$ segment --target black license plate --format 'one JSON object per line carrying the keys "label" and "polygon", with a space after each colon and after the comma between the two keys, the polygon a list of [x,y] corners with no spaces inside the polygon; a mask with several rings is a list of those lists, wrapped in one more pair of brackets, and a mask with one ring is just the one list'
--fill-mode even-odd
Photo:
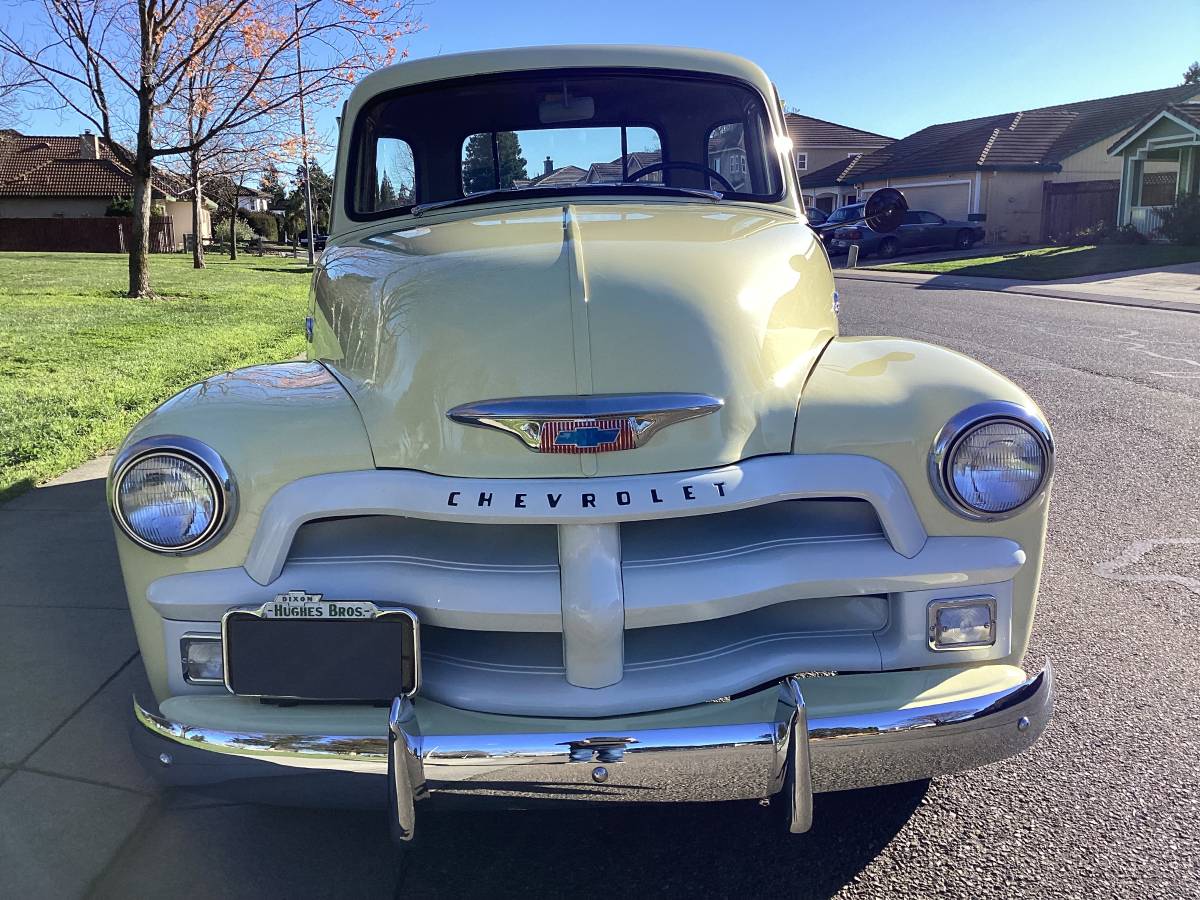
{"label": "black license plate", "polygon": [[[258,610],[231,610],[222,621],[226,685],[234,694],[279,699],[362,701],[389,701],[398,696],[416,693],[419,679],[419,626],[415,614],[403,609],[375,608],[372,604],[319,601],[307,603],[308,614],[278,615],[282,607],[271,603]],[[303,610],[305,605],[293,603],[282,612]],[[314,615],[316,608],[335,615]],[[356,615],[337,616],[339,610]]]}

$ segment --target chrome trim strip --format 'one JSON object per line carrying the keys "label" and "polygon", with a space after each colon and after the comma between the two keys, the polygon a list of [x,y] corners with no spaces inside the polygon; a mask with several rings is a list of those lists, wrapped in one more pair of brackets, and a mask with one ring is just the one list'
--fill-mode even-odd
{"label": "chrome trim strip", "polygon": [[[264,608],[276,601],[272,600],[261,604],[230,608],[221,617],[220,624],[221,630],[220,639],[222,643],[223,684],[227,691],[235,696],[277,700],[309,700],[314,698],[286,695],[237,694],[230,685],[230,670],[228,654],[227,624],[230,617],[236,615],[250,615],[260,618],[264,617]],[[385,607],[377,610],[376,614],[368,621],[393,615],[406,617],[411,621],[413,628],[414,670],[414,684],[413,689],[402,696],[414,696],[420,688],[422,674],[421,669],[420,622],[418,616],[412,611],[403,607]],[[349,598],[335,598],[333,602],[344,600],[349,601]],[[327,698],[315,698],[323,701]],[[344,698],[351,701],[356,698]]]}
{"label": "chrome trim strip", "polygon": [[[1053,667],[1047,660],[1041,672],[1008,689],[950,702],[902,709],[806,719],[813,791],[820,792],[889,784],[963,771],[1017,754],[1035,742],[1051,719],[1054,693]],[[148,734],[199,752],[238,757],[249,763],[270,763],[289,771],[371,773],[382,776],[389,770],[391,729],[386,735],[316,735],[237,733],[196,726],[164,718],[142,707],[134,698],[134,716]],[[401,730],[412,739],[406,766],[412,780],[412,797],[419,799],[432,790],[426,781],[470,779],[473,766],[503,766],[506,781],[521,780],[518,752],[541,764],[548,754],[563,754],[560,740],[536,743],[533,735],[421,735],[415,706],[406,699],[401,700]],[[772,742],[770,775],[750,779],[768,796],[783,786],[785,771],[781,753],[800,765],[800,747],[786,747],[788,730],[799,733],[799,720],[791,718],[798,702],[793,695],[788,713],[778,712],[776,726],[715,726],[711,728],[646,730],[622,735],[619,749],[658,750],[666,766],[677,753],[690,759],[694,749],[726,747],[725,765],[731,774],[740,764],[757,760],[769,730]],[[178,784],[188,784],[190,776],[178,765],[160,774]],[[712,782],[696,783],[697,799],[714,799]],[[568,741],[597,740],[586,732],[567,736]],[[778,701],[786,707],[789,702],[785,690]],[[239,776],[231,772],[222,780],[235,781]]]}
{"label": "chrome trim strip", "polygon": [[874,507],[890,545],[903,556],[913,559],[926,542],[927,534],[903,481],[894,470],[877,459],[849,454],[778,455],[755,458],[711,469],[600,478],[473,478],[435,475],[411,470],[369,470],[331,473],[302,477],[279,488],[266,503],[245,561],[246,572],[262,586],[278,578],[297,530],[309,520],[342,516],[389,515],[443,521],[494,524],[546,524],[619,522],[703,515],[796,499],[831,498],[864,499]]}
{"label": "chrome trim strip", "polygon": [[[211,447],[193,438],[177,435],[157,435],[140,440],[122,449],[113,462],[106,488],[109,510],[125,535],[141,547],[159,553],[178,556],[190,555],[216,543],[226,534],[236,517],[238,505],[238,494],[236,482],[224,459]],[[148,542],[137,535],[125,520],[117,501],[119,485],[131,466],[150,455],[163,455],[178,458],[198,466],[213,490],[216,503],[216,513],[213,520],[201,535],[189,543],[179,547],[164,547]]]}
{"label": "chrome trim strip", "polygon": [[445,414],[453,421],[475,427],[490,428],[511,434],[532,452],[540,452],[543,425],[552,421],[587,420],[601,418],[626,418],[636,447],[642,446],[659,430],[670,425],[711,414],[723,406],[723,399],[701,394],[648,393],[634,394],[564,395],[493,399],[458,405]]}
{"label": "chrome trim strip", "polygon": [[[953,511],[966,518],[983,521],[996,521],[1009,518],[1023,511],[1043,495],[1051,480],[1054,467],[1054,440],[1048,424],[1030,407],[1006,401],[987,401],[964,409],[951,418],[937,434],[930,451],[928,465],[929,477],[935,493],[943,503]],[[1006,512],[984,512],[968,505],[959,498],[950,484],[947,467],[960,440],[975,428],[993,421],[1008,421],[1026,427],[1042,445],[1046,463],[1039,486],[1024,503]]]}

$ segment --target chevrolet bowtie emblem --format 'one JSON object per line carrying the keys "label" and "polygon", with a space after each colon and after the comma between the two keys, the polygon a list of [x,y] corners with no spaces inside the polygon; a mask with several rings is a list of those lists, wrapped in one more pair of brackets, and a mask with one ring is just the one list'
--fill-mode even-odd
{"label": "chevrolet bowtie emblem", "polygon": [[634,449],[641,446],[658,430],[669,425],[710,414],[721,408],[723,400],[702,394],[659,394],[556,396],[496,399],[461,405],[447,412],[448,418],[459,423],[507,432],[515,436],[531,451],[546,453],[595,453]]}

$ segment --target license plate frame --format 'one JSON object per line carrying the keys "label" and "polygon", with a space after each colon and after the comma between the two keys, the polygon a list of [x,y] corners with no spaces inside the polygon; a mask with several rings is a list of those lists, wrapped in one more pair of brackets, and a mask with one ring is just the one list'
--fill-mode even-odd
{"label": "license plate frame", "polygon": [[[412,697],[420,688],[420,622],[415,613],[405,607],[381,607],[370,601],[326,600],[322,595],[292,590],[258,606],[229,609],[221,618],[224,685],[232,695],[264,699],[331,702],[389,702],[397,696]],[[241,656],[254,650],[253,667]],[[281,616],[280,607],[292,611]]]}

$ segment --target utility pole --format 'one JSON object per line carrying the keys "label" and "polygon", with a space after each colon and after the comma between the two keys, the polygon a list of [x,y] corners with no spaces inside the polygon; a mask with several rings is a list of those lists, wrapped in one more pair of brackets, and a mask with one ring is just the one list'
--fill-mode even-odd
{"label": "utility pole", "polygon": [[311,0],[302,6],[298,2],[294,2],[296,37],[296,57],[300,118],[302,161],[304,177],[306,221],[308,238],[307,245],[308,264],[311,268],[315,263],[315,240],[311,184],[309,173],[309,160],[305,112],[300,31],[300,12],[302,8],[306,10],[316,4],[317,0]]}

